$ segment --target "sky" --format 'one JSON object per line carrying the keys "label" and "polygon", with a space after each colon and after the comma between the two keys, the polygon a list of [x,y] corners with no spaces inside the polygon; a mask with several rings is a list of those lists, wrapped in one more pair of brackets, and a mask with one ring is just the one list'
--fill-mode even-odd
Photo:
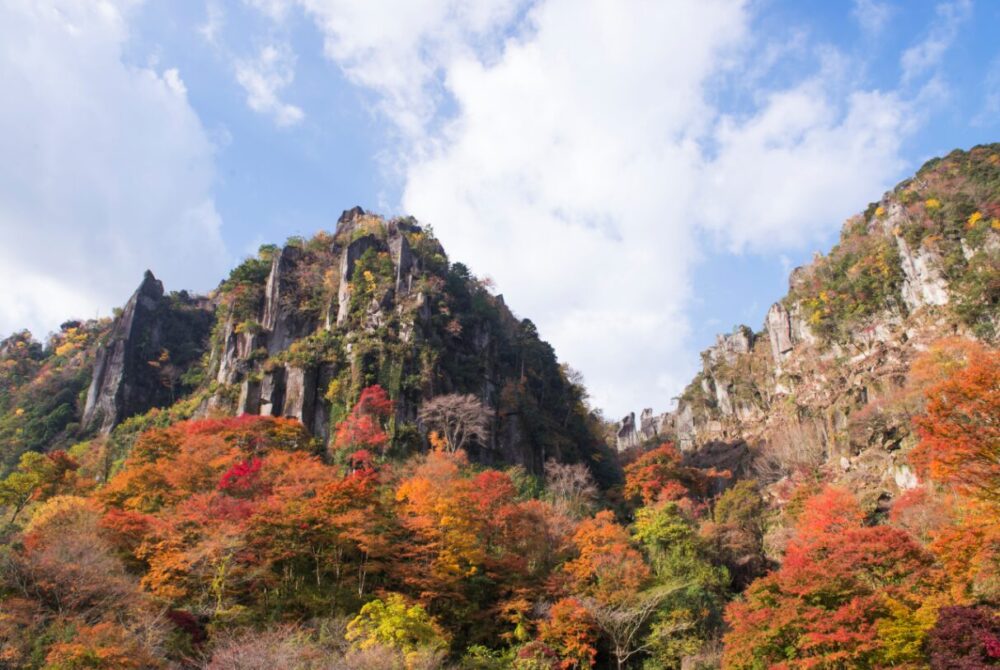
{"label": "sky", "polygon": [[667,410],[699,365],[699,352],[740,322],[760,330],[767,308],[786,292],[789,271],[834,244],[842,222],[934,156],[1000,138],[1000,4],[991,0],[900,1],[878,0],[396,0],[0,0],[0,286],[0,334],[28,327],[41,338],[67,319],[105,316],[127,299],[148,267],[172,290],[208,291],[261,244],[332,229],[342,211],[356,205],[389,216],[407,213],[432,226],[451,257],[493,281],[517,316],[531,318],[562,359],[583,374],[594,404],[612,418],[646,407]]}

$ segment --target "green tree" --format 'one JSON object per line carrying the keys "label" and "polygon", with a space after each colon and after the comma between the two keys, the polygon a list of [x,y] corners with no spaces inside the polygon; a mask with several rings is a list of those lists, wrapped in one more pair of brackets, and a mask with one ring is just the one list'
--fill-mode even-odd
{"label": "green tree", "polygon": [[52,460],[45,456],[36,452],[26,452],[21,456],[17,469],[0,482],[0,504],[8,508],[12,512],[7,524],[13,524],[18,516],[37,494],[54,476],[56,468]]}
{"label": "green tree", "polygon": [[658,505],[639,508],[633,530],[633,537],[642,544],[653,568],[656,583],[662,587],[673,586],[658,604],[646,641],[650,657],[647,666],[651,668],[679,668],[680,657],[695,651],[719,629],[730,579],[727,568],[713,564],[708,546],[698,534],[694,524],[676,502],[666,502]]}

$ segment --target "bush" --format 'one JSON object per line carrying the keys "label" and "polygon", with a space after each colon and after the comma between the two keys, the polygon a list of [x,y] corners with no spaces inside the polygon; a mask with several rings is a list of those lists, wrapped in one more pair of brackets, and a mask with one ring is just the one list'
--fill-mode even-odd
{"label": "bush", "polygon": [[928,635],[926,642],[927,655],[933,670],[978,670],[1000,666],[1000,619],[995,612],[983,607],[972,607],[954,606],[942,608],[939,613],[937,622]]}

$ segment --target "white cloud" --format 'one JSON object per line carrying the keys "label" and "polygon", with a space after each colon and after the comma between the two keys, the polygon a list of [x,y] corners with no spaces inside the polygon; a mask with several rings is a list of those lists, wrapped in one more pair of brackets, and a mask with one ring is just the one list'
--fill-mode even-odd
{"label": "white cloud", "polygon": [[935,68],[956,39],[961,25],[972,16],[972,0],[955,0],[937,5],[935,9],[935,19],[932,23],[928,34],[923,40],[904,51],[900,61],[903,73],[903,82],[907,83]]}
{"label": "white cloud", "polygon": [[336,62],[351,81],[376,93],[380,110],[390,118],[408,141],[419,139],[433,118],[441,101],[439,75],[457,58],[474,53],[487,57],[502,36],[502,32],[529,0],[409,0],[405,2],[390,2],[363,0],[251,0],[269,15],[284,14],[289,7],[298,5],[312,17],[324,34],[324,49],[327,56]]}
{"label": "white cloud", "polygon": [[197,27],[197,31],[208,44],[216,44],[219,35],[223,28],[225,21],[225,14],[222,6],[215,2],[210,0],[206,5],[206,18],[204,23]]}
{"label": "white cloud", "polygon": [[[539,0],[528,7],[516,1],[470,5],[452,0],[423,0],[409,9],[345,0],[297,0],[324,33],[326,54],[357,84],[375,93],[378,107],[400,130],[405,185],[401,208],[434,225],[453,258],[467,262],[477,273],[490,274],[518,314],[532,318],[562,357],[584,372],[597,404],[616,414],[651,404],[664,408],[689,379],[697,358],[689,349],[692,270],[704,254],[698,239],[707,230],[727,249],[778,252],[810,242],[836,229],[843,218],[880,193],[899,169],[899,140],[908,131],[907,104],[895,94],[855,89],[849,82],[853,64],[828,47],[816,48],[820,71],[779,91],[759,88],[768,69],[809,46],[802,40],[778,44],[750,36],[751,14],[742,0],[694,0],[659,3],[595,0]],[[734,114],[719,108],[714,87],[721,76],[749,89],[757,107]]]}
{"label": "white cloud", "polygon": [[0,306],[0,332],[28,326],[41,335],[71,316],[91,317],[123,302],[148,267],[164,280],[168,288],[210,289],[227,263],[212,195],[214,151],[188,102],[180,73],[123,65],[122,48],[127,36],[125,11],[130,3],[84,3],[55,0],[51,2],[0,2],[0,81],[4,82],[4,102],[0,110],[0,227],[5,242],[0,249],[0,283],[5,289]]}
{"label": "white cloud", "polygon": [[857,20],[863,31],[871,37],[876,36],[882,32],[892,14],[892,7],[887,3],[876,0],[854,0],[852,12],[852,16]]}
{"label": "white cloud", "polygon": [[235,63],[236,80],[247,92],[247,104],[253,111],[272,116],[278,127],[287,127],[299,123],[304,117],[303,111],[297,106],[283,102],[278,94],[293,82],[294,78],[295,55],[287,44],[270,44],[262,47],[255,58],[239,60]]}
{"label": "white cloud", "polygon": [[898,173],[903,166],[899,155],[901,135],[907,130],[907,106],[892,94],[859,91],[849,95],[844,112],[819,82],[814,80],[772,95],[755,115],[742,122],[723,116],[715,133],[719,154],[704,171],[699,222],[722,237],[731,250],[773,251],[798,247],[816,238],[878,194],[887,177]]}

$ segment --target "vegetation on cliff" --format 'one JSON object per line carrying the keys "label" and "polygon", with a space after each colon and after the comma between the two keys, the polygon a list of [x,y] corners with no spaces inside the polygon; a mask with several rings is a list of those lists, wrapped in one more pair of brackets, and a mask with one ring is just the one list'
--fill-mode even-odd
{"label": "vegetation on cliff", "polygon": [[[358,210],[346,211],[336,231],[266,247],[236,268],[209,298],[136,294],[115,321],[68,322],[43,346],[22,332],[0,343],[0,521],[0,665],[15,668],[298,668],[515,670],[729,668],[986,668],[1000,665],[1000,395],[1000,356],[996,349],[1000,147],[991,144],[934,161],[845,226],[839,245],[793,277],[791,295],[769,313],[764,333],[740,327],[705,354],[703,371],[645,443],[615,454],[602,441],[603,425],[575,372],[560,363],[529,320],[516,318],[488,284],[449,259],[431,231],[408,219],[383,220]],[[82,420],[98,406],[114,428]]]}

